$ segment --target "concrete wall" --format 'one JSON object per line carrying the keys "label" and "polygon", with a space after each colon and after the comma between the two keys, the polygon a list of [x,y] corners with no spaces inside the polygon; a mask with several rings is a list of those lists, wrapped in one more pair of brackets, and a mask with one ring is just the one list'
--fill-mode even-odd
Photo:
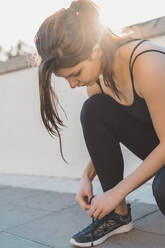
{"label": "concrete wall", "polygon": [[54,77],[51,79],[55,82],[55,88],[61,104],[67,114],[68,120],[60,109],[61,117],[67,127],[63,129],[62,138],[64,156],[70,164],[70,165],[65,164],[60,155],[58,138],[52,139],[43,125],[41,120],[39,108],[39,96],[37,72],[37,68],[31,68],[6,74],[0,75],[0,111],[1,115],[0,128],[0,147],[1,151],[0,162],[0,173],[7,173],[27,175],[41,175],[67,177],[80,177],[84,168],[89,160],[89,157],[84,140],[80,123],[80,111],[83,103],[87,98],[87,94],[85,88],[81,88],[71,89],[64,79]]}
{"label": "concrete wall", "polygon": [[[80,115],[80,111],[83,103],[87,97],[85,87],[71,89],[64,79],[60,78],[56,78],[53,76],[52,80],[55,81],[55,89],[59,98],[60,102],[64,109],[68,117],[68,121],[65,117],[65,115],[60,112],[63,120],[67,127],[63,129],[62,140],[64,156],[70,165],[65,164],[61,157],[59,149],[59,143],[57,138],[52,139],[47,132],[41,120],[39,108],[39,97],[37,68],[29,68],[1,75],[0,76],[0,113],[1,117],[0,126],[0,147],[1,151],[0,162],[0,173],[8,173],[26,175],[40,175],[66,177],[80,177],[84,168],[89,160],[89,156],[85,144],[79,119]],[[142,162],[122,144],[121,145],[125,163],[125,175],[129,174],[132,171]],[[165,44],[165,36],[161,36],[153,39],[153,41],[163,45]]]}
{"label": "concrete wall", "polygon": [[160,35],[162,36],[153,37],[151,40],[156,43],[162,46],[165,46],[165,35]]}
{"label": "concrete wall", "polygon": [[43,125],[41,120],[39,108],[39,96],[37,72],[37,68],[32,68],[6,74],[0,76],[0,111],[1,115],[0,128],[0,146],[1,150],[0,165],[0,172],[19,174],[68,176],[73,177],[78,176],[82,167],[86,163],[87,157],[87,153],[83,139],[79,119],[79,111],[83,102],[87,96],[85,90],[75,89],[73,90],[69,88],[65,81],[58,78],[56,86],[56,91],[62,105],[68,116],[68,121],[63,115],[64,123],[69,127],[64,129],[62,136],[64,156],[70,164],[70,165],[65,164],[61,158],[59,150],[59,143],[57,138],[53,139],[50,137]]}

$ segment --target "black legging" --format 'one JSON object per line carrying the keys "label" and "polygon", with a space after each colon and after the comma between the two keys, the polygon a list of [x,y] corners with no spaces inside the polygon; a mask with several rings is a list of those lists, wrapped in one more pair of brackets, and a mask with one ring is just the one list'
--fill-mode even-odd
{"label": "black legging", "polygon": [[[124,110],[120,106],[114,99],[104,94],[97,94],[88,98],[84,103],[81,112],[80,117],[84,136],[87,148],[92,161],[104,192],[112,188],[123,179],[124,163],[120,145],[119,142],[123,144],[131,151],[141,159],[144,160],[160,142],[153,127],[153,123],[143,123],[137,120]],[[160,210],[165,216],[165,164],[156,174],[152,186],[153,194]]]}

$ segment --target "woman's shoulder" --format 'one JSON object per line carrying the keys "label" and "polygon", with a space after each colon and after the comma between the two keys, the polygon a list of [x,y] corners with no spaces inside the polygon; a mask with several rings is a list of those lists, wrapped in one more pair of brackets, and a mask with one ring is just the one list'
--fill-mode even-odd
{"label": "woman's shoulder", "polygon": [[[160,73],[160,69],[165,67],[165,47],[157,43],[147,40],[147,41],[140,44],[135,51],[132,57],[132,61],[131,65],[134,81],[136,84],[143,97],[142,90],[144,81],[148,81],[147,80],[148,77],[152,77],[156,78],[158,73]],[[131,51],[136,45],[139,41],[132,47],[132,43],[130,49]],[[128,55],[130,58],[131,52]]]}
{"label": "woman's shoulder", "polygon": [[[142,43],[138,46],[137,47],[133,54],[132,58],[132,62],[137,56],[136,63],[134,63],[134,67],[133,71],[134,79],[136,78],[136,84],[138,81],[138,77],[144,74],[144,69],[147,65],[149,67],[155,63],[156,61],[155,57],[159,57],[157,59],[161,58],[162,57],[160,52],[149,52],[150,49],[151,50],[155,50],[164,52],[163,59],[165,59],[165,47],[161,45],[150,40],[146,40],[146,41]],[[143,40],[134,40],[123,46],[120,53],[121,55],[123,50],[123,56],[127,56],[127,59],[124,61],[128,61],[128,64],[131,57],[132,52],[138,43],[142,41]],[[89,97],[96,94],[101,93],[101,90],[98,84],[96,83],[91,86],[88,86],[86,87],[87,93]],[[125,81],[129,81],[129,76],[130,78],[129,72],[127,77],[126,77]],[[144,51],[148,51],[148,52],[144,52]],[[125,70],[127,71],[126,67]]]}
{"label": "woman's shoulder", "polygon": [[[140,44],[139,43],[143,40],[139,40],[137,41],[133,41],[129,43],[128,44],[128,51],[127,55],[130,59],[131,57],[131,55],[135,47],[136,47],[136,49],[135,50],[132,57],[132,63],[136,57],[136,61],[138,57],[140,61],[142,64],[143,59],[145,60],[147,59],[149,63],[151,58],[155,59],[154,58],[156,54],[156,56],[165,53],[165,46],[162,45],[150,40],[146,40]],[[137,47],[136,46],[137,45],[138,45]],[[164,57],[165,59],[165,56]]]}

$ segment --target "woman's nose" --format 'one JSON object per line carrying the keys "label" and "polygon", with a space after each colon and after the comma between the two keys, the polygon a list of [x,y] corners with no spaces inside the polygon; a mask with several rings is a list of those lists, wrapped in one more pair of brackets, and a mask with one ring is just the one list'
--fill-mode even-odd
{"label": "woman's nose", "polygon": [[78,85],[79,81],[77,80],[71,80],[69,79],[68,81],[70,85],[71,88],[74,88]]}

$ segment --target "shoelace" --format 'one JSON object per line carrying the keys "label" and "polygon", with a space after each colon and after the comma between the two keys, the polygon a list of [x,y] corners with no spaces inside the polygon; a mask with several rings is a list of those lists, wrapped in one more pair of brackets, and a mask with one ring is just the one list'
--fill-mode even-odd
{"label": "shoelace", "polygon": [[[94,241],[94,226],[95,220],[93,219],[95,219],[92,215],[92,226],[91,239],[91,247],[94,247],[93,243]],[[90,198],[89,203],[90,205],[92,200],[95,196],[96,195],[94,195]],[[128,207],[128,212],[130,207],[130,206],[129,202],[127,205]],[[114,210],[111,212],[113,215]]]}
{"label": "shoelace", "polygon": [[[91,247],[95,246],[93,245],[94,237],[94,225],[92,225],[91,239]],[[92,200],[95,196],[94,195],[90,198],[89,203],[90,205]],[[92,224],[94,224],[95,220],[94,222],[94,218],[92,215]]]}

